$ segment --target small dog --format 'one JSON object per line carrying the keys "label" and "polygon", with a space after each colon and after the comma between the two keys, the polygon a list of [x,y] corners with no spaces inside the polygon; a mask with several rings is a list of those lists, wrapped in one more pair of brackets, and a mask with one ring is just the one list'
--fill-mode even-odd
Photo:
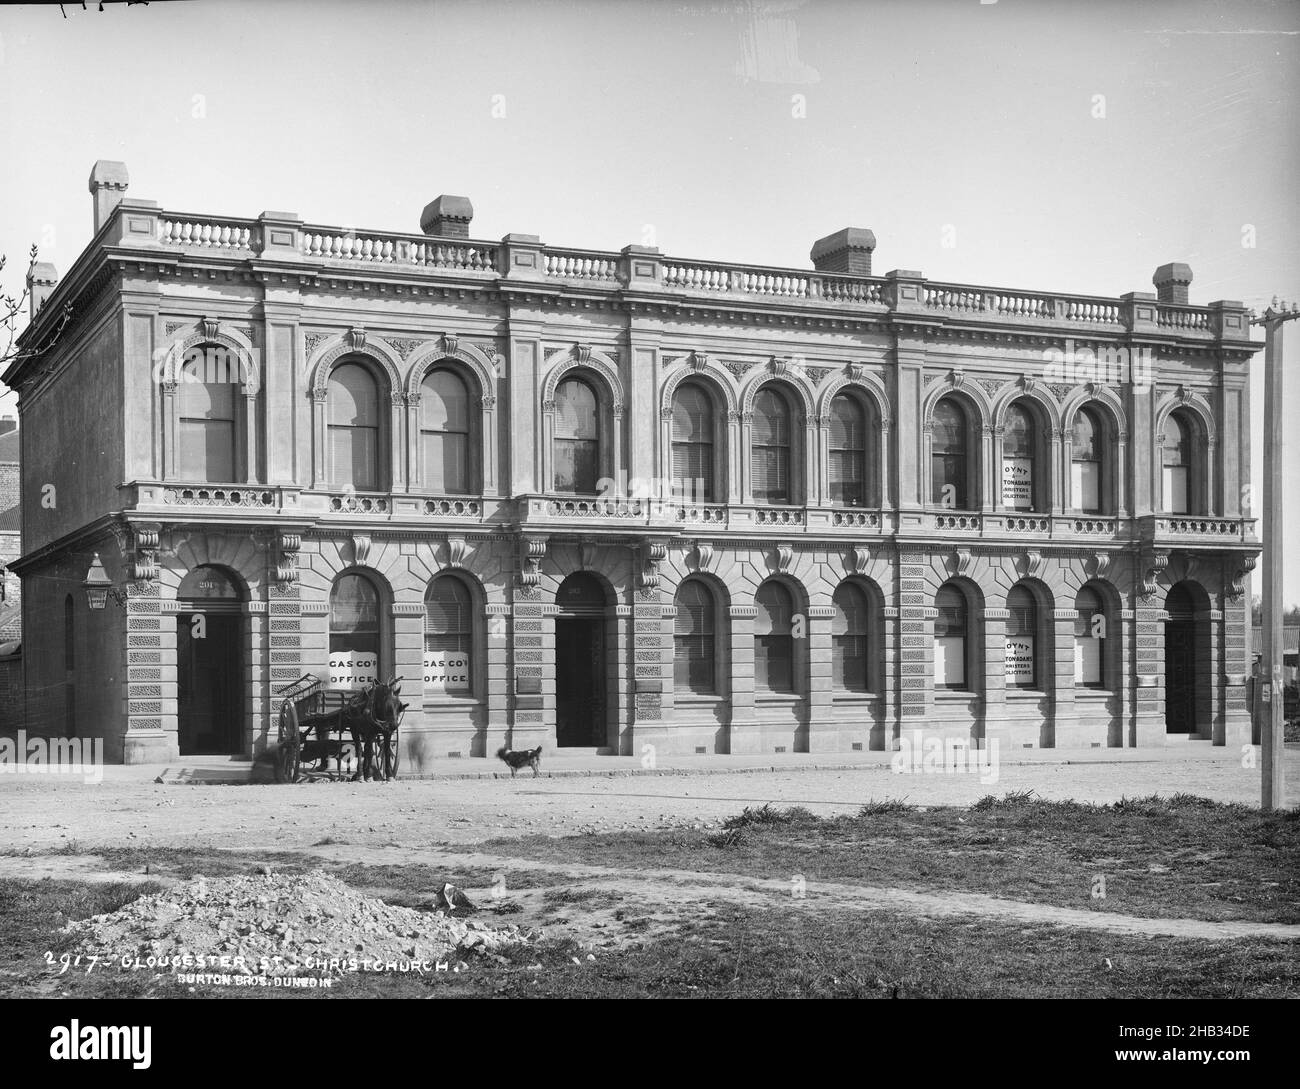
{"label": "small dog", "polygon": [[539,773],[542,746],[531,750],[513,751],[506,747],[500,748],[496,754],[511,770],[512,778],[516,776],[517,770],[530,765],[536,778]]}

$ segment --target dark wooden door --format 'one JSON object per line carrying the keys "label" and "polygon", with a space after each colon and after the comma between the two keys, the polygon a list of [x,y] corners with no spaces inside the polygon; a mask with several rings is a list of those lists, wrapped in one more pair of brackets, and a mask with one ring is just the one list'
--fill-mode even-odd
{"label": "dark wooden door", "polygon": [[241,727],[241,704],[242,670],[240,666],[239,636],[241,619],[240,615],[204,614],[202,627],[195,626],[193,613],[178,614],[177,639],[178,690],[178,742],[180,755],[234,755],[242,752]]}
{"label": "dark wooden door", "polygon": [[605,717],[605,669],[601,621],[595,619],[556,619],[556,680],[557,746],[602,747],[606,742]]}
{"label": "dark wooden door", "polygon": [[1167,733],[1194,733],[1196,729],[1195,712],[1195,621],[1190,617],[1172,616],[1166,624],[1165,642],[1166,654],[1165,689],[1166,727]]}

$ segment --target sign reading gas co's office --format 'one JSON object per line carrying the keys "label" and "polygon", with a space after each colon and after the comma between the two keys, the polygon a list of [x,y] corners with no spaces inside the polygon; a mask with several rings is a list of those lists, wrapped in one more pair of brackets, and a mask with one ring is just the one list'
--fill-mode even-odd
{"label": "sign reading gas co's office", "polygon": [[471,687],[470,680],[470,658],[467,653],[455,651],[425,652],[423,659],[423,685],[426,692],[468,693]]}

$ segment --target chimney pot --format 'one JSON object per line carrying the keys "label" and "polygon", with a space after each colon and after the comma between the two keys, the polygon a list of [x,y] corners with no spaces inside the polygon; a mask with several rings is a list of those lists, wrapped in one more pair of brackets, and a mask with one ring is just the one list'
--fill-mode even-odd
{"label": "chimney pot", "polygon": [[26,279],[29,295],[29,318],[34,320],[40,308],[57,287],[59,275],[54,265],[46,262],[36,262],[29,268]]}
{"label": "chimney pot", "polygon": [[1188,304],[1188,287],[1194,277],[1190,265],[1175,262],[1160,266],[1153,275],[1153,283],[1157,290],[1157,300],[1162,303]]}
{"label": "chimney pot", "polygon": [[126,164],[116,161],[100,160],[95,163],[90,176],[88,188],[93,197],[94,217],[94,229],[96,233],[103,227],[127,191],[129,179]]}
{"label": "chimney pot", "polygon": [[872,252],[876,246],[876,237],[870,229],[856,228],[846,228],[818,240],[812,246],[810,256],[815,269],[824,272],[871,275]]}
{"label": "chimney pot", "polygon": [[425,207],[421,216],[420,225],[422,232],[428,235],[448,238],[465,239],[469,238],[469,225],[474,215],[471,201],[466,197],[443,194]]}

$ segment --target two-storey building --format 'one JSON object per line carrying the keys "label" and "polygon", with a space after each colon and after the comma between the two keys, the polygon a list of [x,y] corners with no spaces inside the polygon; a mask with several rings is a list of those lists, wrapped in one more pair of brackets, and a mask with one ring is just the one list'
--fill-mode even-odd
{"label": "two-storey building", "polygon": [[911,730],[1017,746],[1158,746],[1171,734],[1228,744],[1248,741],[1245,578],[1258,552],[1249,497],[1249,314],[1235,301],[1190,306],[1186,265],[1162,266],[1152,292],[1106,298],[933,282],[913,270],[873,274],[874,234],[849,228],[814,244],[811,271],[670,258],[642,245],[606,253],[553,246],[527,234],[472,241],[470,201],[443,195],[426,208],[417,235],[316,226],[281,211],[246,219],[178,213],[126,196],[126,168],[101,161],[91,176],[96,235],[65,277],[34,268],[28,355],[3,376],[19,392],[23,449],[24,609],[63,623],[24,627],[29,716],[107,738],[110,755],[133,763],[207,753],[253,754],[275,736],[276,689],[311,671],[342,687],[396,674],[411,705],[401,734],[405,771],[446,755],[485,756],[502,744],[666,753],[822,752],[893,748]]}

